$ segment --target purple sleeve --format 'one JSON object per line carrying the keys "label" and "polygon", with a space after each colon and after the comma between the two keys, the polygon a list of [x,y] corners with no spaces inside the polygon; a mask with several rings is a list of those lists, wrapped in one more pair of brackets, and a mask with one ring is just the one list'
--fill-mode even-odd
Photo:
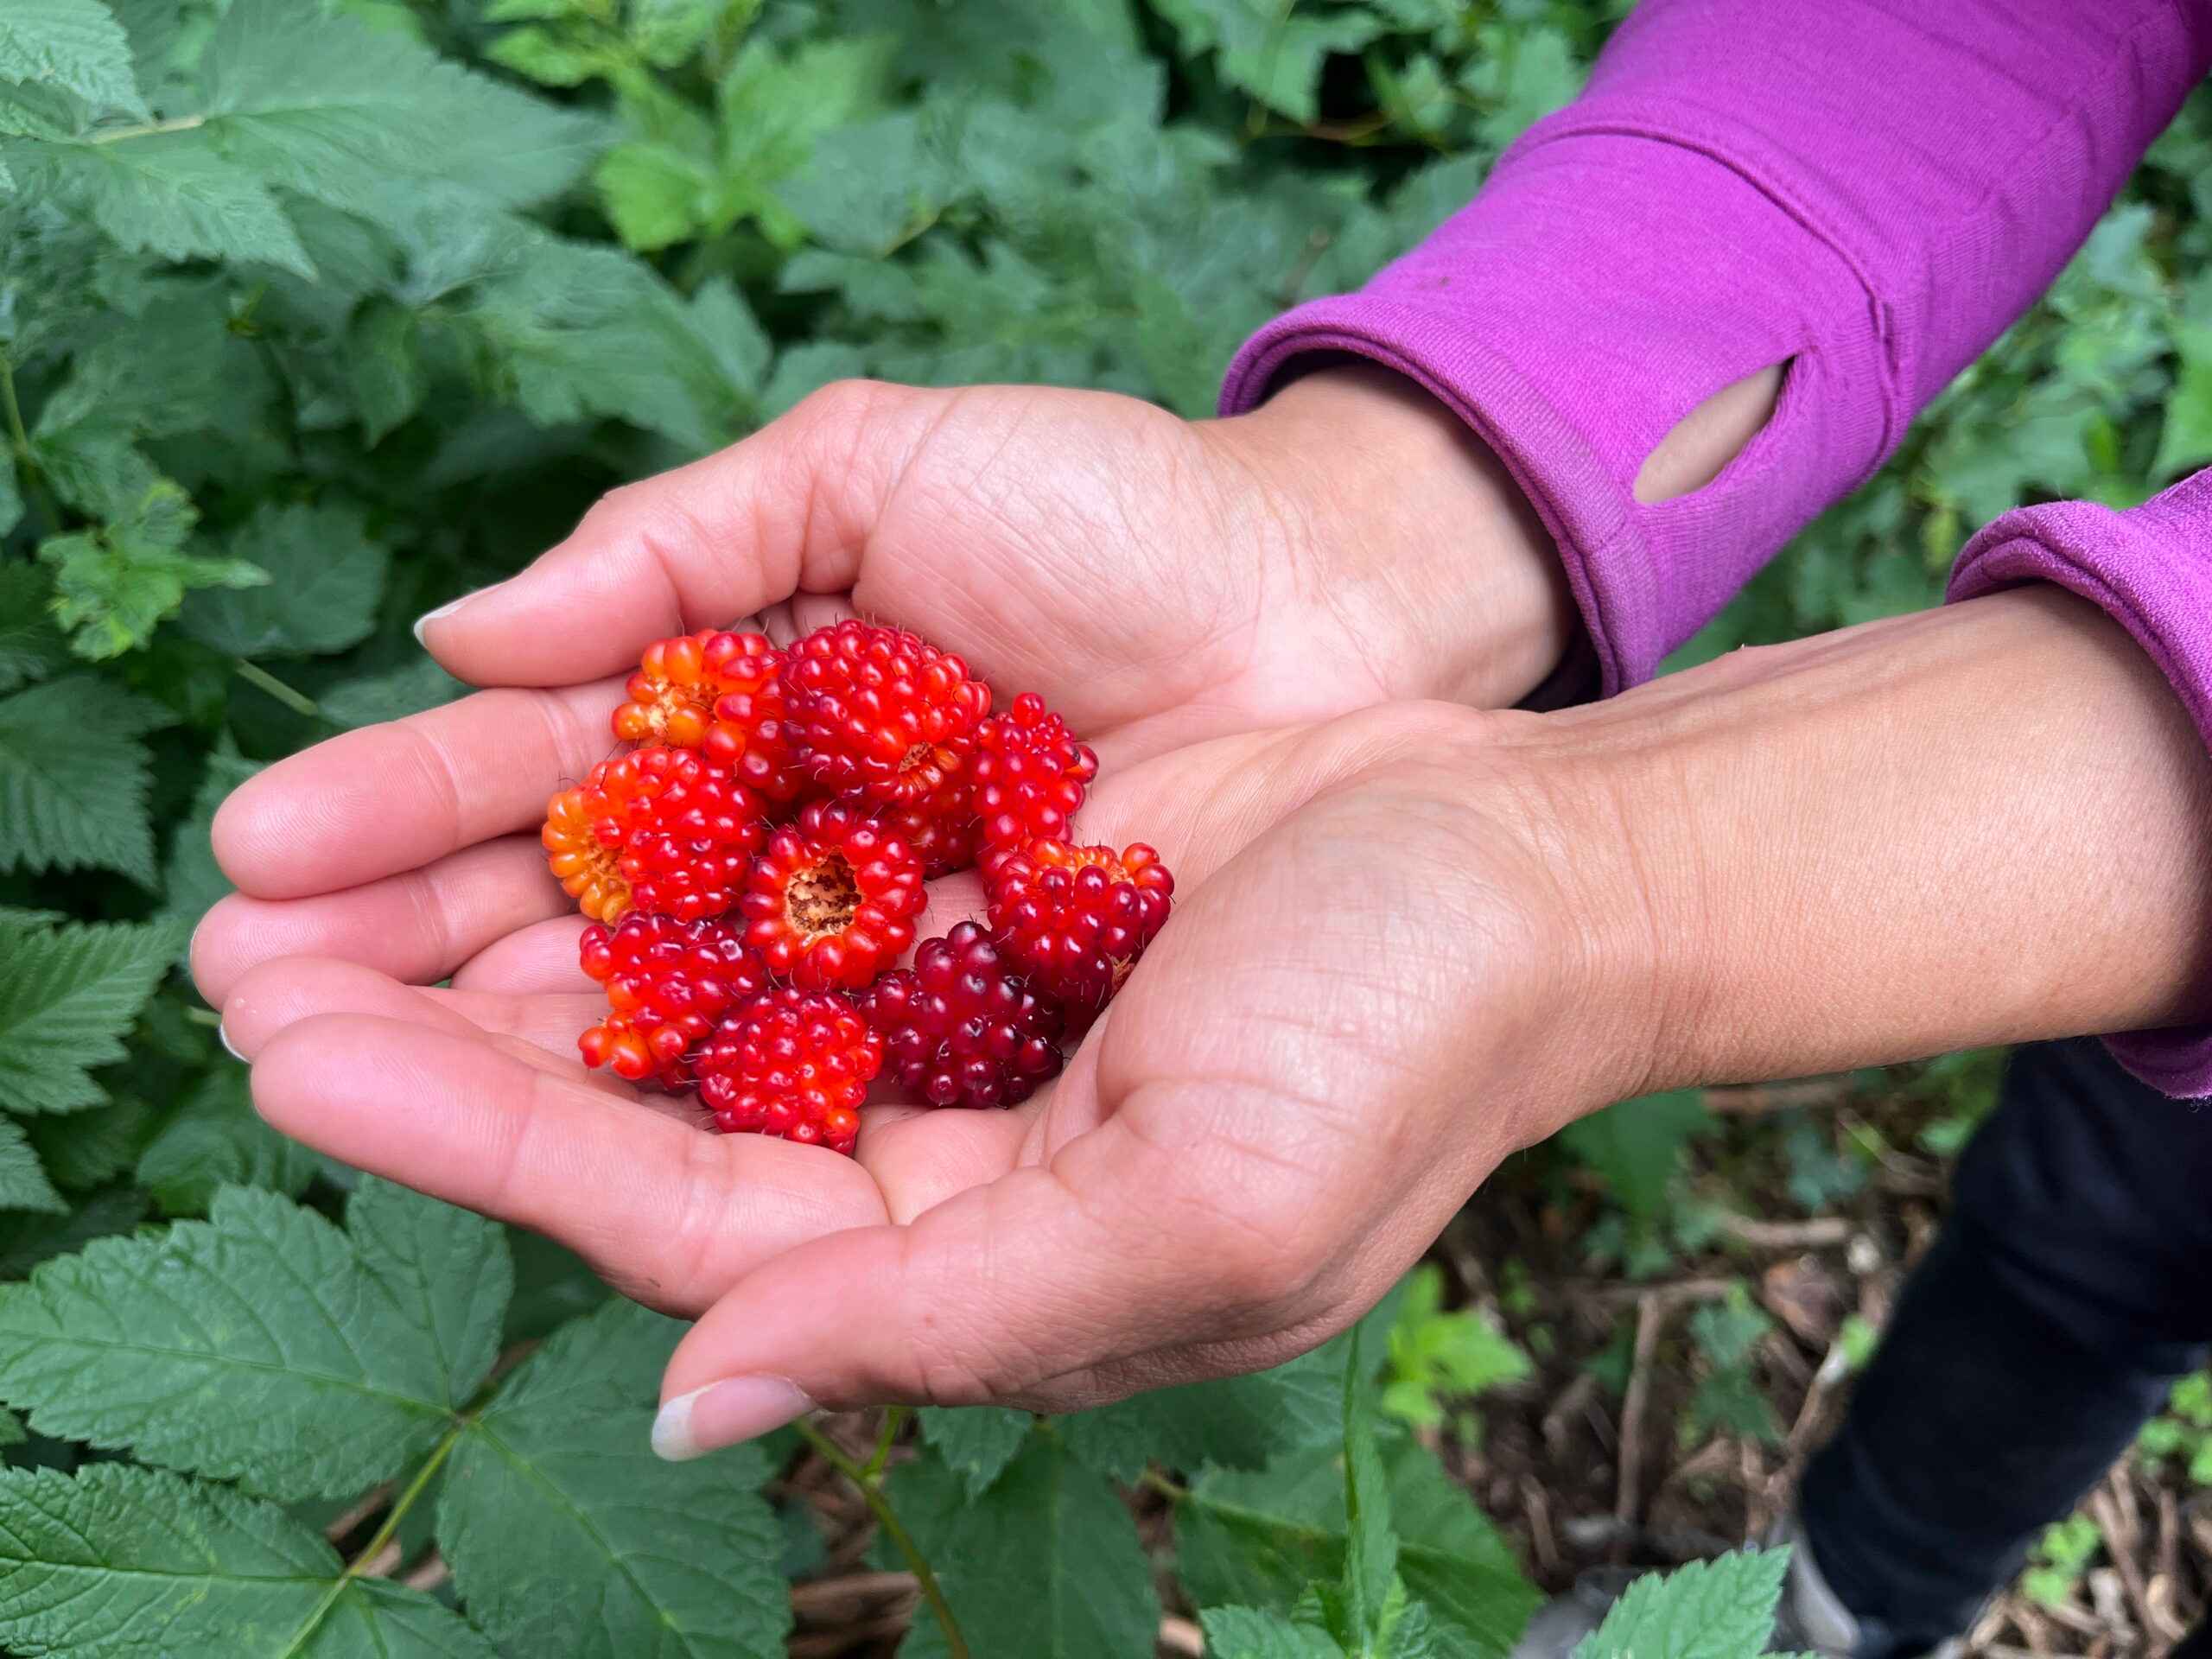
{"label": "purple sleeve", "polygon": [[[1525,489],[1560,548],[1606,694],[1643,680],[1812,516],[1870,476],[1922,405],[2029,304],[2073,252],[2212,57],[2212,4],[2188,0],[1643,0],[1604,52],[1581,101],[1535,125],[1503,158],[1476,200],[1359,292],[1303,305],[1261,330],[1230,366],[1223,411],[1253,408],[1303,355],[1351,352],[1420,380],[1481,435]],[[1784,360],[1789,365],[1773,419],[1712,485],[1664,504],[1637,503],[1633,481],[1649,451],[1700,402],[1742,377]]]}
{"label": "purple sleeve", "polygon": [[[1968,542],[1952,573],[1948,597],[1955,601],[2031,582],[2054,582],[2101,607],[2128,630],[2171,681],[2209,747],[2212,749],[2212,471],[2207,469],[2130,512],[2119,512],[2091,503],[2070,502],[2014,510],[1993,522]],[[2166,1093],[2184,1097],[2212,1096],[2212,1024],[2189,1028],[2137,1033],[2108,1039],[2114,1056],[2135,1075]]]}

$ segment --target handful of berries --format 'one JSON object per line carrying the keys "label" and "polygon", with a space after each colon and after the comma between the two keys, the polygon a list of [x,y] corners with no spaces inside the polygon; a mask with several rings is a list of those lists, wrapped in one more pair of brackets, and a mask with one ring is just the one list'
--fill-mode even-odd
{"label": "handful of berries", "polygon": [[[904,631],[855,620],[823,628],[780,651],[760,633],[713,631],[657,642],[645,650],[612,725],[626,748],[550,801],[543,836],[550,869],[594,925],[582,936],[582,968],[607,989],[607,1014],[578,1039],[585,1064],[673,1091],[696,1091],[720,1128],[853,1151],[868,1086],[884,1069],[931,1107],[1013,1106],[1058,1073],[1068,1011],[1103,1007],[1167,918],[1173,879],[1151,848],[1075,845],[1071,825],[1098,767],[1095,754],[1033,693],[995,715],[990,690],[957,658]],[[976,864],[984,873],[990,925],[968,922],[921,945],[911,969],[894,966],[912,944],[926,880]]]}

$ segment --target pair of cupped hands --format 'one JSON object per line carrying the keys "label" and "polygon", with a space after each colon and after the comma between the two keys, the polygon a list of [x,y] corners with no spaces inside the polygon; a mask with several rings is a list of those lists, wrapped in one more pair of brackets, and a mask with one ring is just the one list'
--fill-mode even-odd
{"label": "pair of cupped hands", "polygon": [[[1574,1032],[1586,928],[1551,789],[1516,736],[1538,715],[1503,714],[1554,667],[1570,624],[1555,556],[1512,485],[1446,412],[1381,372],[1351,369],[1299,380],[1252,416],[1195,424],[1119,397],[1027,388],[832,387],[732,449],[613,493],[525,572],[424,619],[426,649],[477,692],[425,714],[340,735],[264,771],[217,815],[214,851],[237,888],[200,925],[192,965],[273,1125],[341,1160],[560,1240],[630,1296],[696,1321],[668,1367],[656,1445],[678,1457],[750,1437],[818,1404],[1000,1402],[1051,1411],[1283,1361],[1344,1326],[1381,1296],[1503,1156],[1640,1081],[1633,1055],[1601,1060]],[[576,965],[581,919],[546,871],[536,834],[548,798],[610,752],[607,715],[641,647],[654,638],[753,619],[779,642],[853,613],[904,626],[959,654],[1002,692],[1036,690],[1099,750],[1103,771],[1077,827],[1085,842],[1157,845],[1179,880],[1173,918],[1053,1087],[1013,1111],[868,1107],[856,1160],[760,1136],[709,1134],[674,1103],[582,1069],[574,1045],[602,1000]],[[982,909],[976,877],[934,883],[922,938]]]}

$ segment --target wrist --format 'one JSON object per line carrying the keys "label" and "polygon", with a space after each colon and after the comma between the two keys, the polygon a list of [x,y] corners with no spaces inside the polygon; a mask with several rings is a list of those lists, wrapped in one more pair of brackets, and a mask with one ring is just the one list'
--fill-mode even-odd
{"label": "wrist", "polygon": [[1521,702],[1558,666],[1578,623],[1563,569],[1550,536],[1502,463],[1448,409],[1406,377],[1371,364],[1348,362],[1312,372],[1286,385],[1257,410],[1205,427],[1254,472],[1274,511],[1290,519],[1288,540],[1312,565],[1311,581],[1327,591],[1346,622],[1405,676],[1400,694],[1501,709]]}
{"label": "wrist", "polygon": [[1605,971],[1592,980],[1641,1065],[1638,1089],[1802,1075],[1989,1044],[2182,1024],[2212,1013],[2212,763],[2172,690],[2126,632],[2094,607],[2052,588],[2032,588],[1758,652],[1740,653],[1591,708],[1514,725],[1518,769],[1547,779],[1585,904],[1601,911]]}

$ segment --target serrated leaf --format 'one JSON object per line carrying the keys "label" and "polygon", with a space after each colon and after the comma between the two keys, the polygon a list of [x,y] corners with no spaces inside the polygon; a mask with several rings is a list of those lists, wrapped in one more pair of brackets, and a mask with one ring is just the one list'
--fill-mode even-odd
{"label": "serrated leaf", "polygon": [[0,1119],[0,1210],[27,1211],[52,1214],[65,1213],[68,1207],[50,1180],[22,1126],[10,1119]]}
{"label": "serrated leaf", "polygon": [[613,148],[600,162],[594,175],[609,218],[626,245],[638,251],[657,251],[696,233],[702,223],[701,209],[712,178],[702,160],[664,144],[633,141]]}
{"label": "serrated leaf", "polygon": [[[971,1502],[963,1478],[932,1458],[900,1465],[887,1478],[892,1503],[933,1569],[972,1652],[1036,1659],[1093,1659],[1094,1656],[1143,1653],[1157,1637],[1160,1607],[1131,1516],[1110,1483],[1077,1463],[1054,1436],[1034,1436],[990,1489]],[[933,1659],[945,1651],[941,1634],[926,1620],[917,1623],[900,1649],[901,1659]]]}
{"label": "serrated leaf", "polygon": [[200,257],[266,264],[311,279],[315,268],[276,199],[261,180],[219,154],[206,128],[140,131],[131,136],[54,142],[0,139],[0,162],[16,172],[21,190],[52,202],[73,217],[93,223],[122,248],[176,261]]}
{"label": "serrated leaf", "polygon": [[1389,1485],[1376,1443],[1374,1417],[1367,1408],[1368,1392],[1358,1359],[1358,1333],[1355,1329],[1345,1366],[1343,1395],[1346,1531],[1344,1597],[1350,1628],[1343,1633],[1366,1646],[1382,1633],[1384,1609],[1397,1573],[1397,1539],[1391,1530]]}
{"label": "serrated leaf", "polygon": [[1660,1213],[1688,1141],[1709,1130],[1712,1120],[1700,1091],[1687,1089],[1619,1103],[1567,1126],[1560,1133],[1560,1142],[1605,1177],[1621,1204],[1634,1217],[1650,1219]]}
{"label": "serrated leaf", "polygon": [[1323,64],[1330,54],[1356,52],[1382,31],[1382,22],[1361,7],[1341,6],[1323,13],[1299,13],[1274,0],[1159,0],[1159,9],[1179,28],[1187,51],[1217,51],[1222,77],[1276,110],[1299,121],[1312,121],[1318,113],[1318,87]]}
{"label": "serrated leaf", "polygon": [[320,1166],[316,1155],[268,1126],[252,1109],[244,1066],[226,1065],[207,1076],[144,1147],[137,1162],[136,1177],[166,1215],[204,1216],[219,1190],[227,1185],[260,1187],[296,1197],[307,1189]]}
{"label": "serrated leaf", "polygon": [[92,1069],[124,1058],[124,1037],[166,971],[175,946],[175,935],[166,925],[74,925],[48,931],[14,925],[0,928],[0,1109],[20,1113],[62,1112],[100,1103],[105,1096],[89,1075]]}
{"label": "serrated leaf", "polygon": [[1344,1659],[1344,1649],[1323,1631],[1311,1625],[1296,1624],[1268,1611],[1245,1607],[1225,1607],[1204,1610],[1198,1618],[1206,1639],[1205,1650],[1209,1659]]}
{"label": "serrated leaf", "polygon": [[111,869],[149,884],[153,872],[151,828],[146,815],[150,758],[139,735],[167,721],[166,712],[101,679],[74,674],[0,698],[0,870]]}
{"label": "serrated leaf", "polygon": [[188,590],[210,587],[246,588],[265,583],[265,572],[238,560],[198,556],[181,550],[197,518],[196,509],[178,485],[165,478],[152,477],[128,513],[95,530],[49,537],[40,544],[38,558],[53,569],[56,597],[52,609],[79,655],[98,662],[145,645],[155,627],[178,607]]}
{"label": "serrated leaf", "polygon": [[[143,1461],[244,1481],[257,1491],[284,1498],[346,1496],[397,1473],[447,1432],[480,1379],[484,1345],[455,1338],[454,1320],[483,1319],[493,1331],[507,1281],[504,1244],[496,1225],[463,1214],[420,1216],[444,1207],[363,1178],[343,1230],[277,1194],[234,1186],[218,1193],[208,1222],[182,1222],[149,1236],[98,1240],[79,1255],[45,1262],[25,1285],[0,1287],[0,1398],[29,1411],[33,1427],[54,1437],[131,1448]],[[449,1256],[427,1277],[419,1262],[422,1229],[444,1230]]]}
{"label": "serrated leaf", "polygon": [[205,115],[226,154],[264,181],[342,207],[374,213],[387,199],[387,186],[395,177],[457,183],[489,204],[519,207],[555,194],[578,176],[601,139],[599,124],[448,61],[405,35],[371,29],[289,0],[233,0],[207,49]]}
{"label": "serrated leaf", "polygon": [[416,320],[410,311],[380,299],[365,307],[351,321],[346,359],[350,386],[371,447],[417,412],[427,393],[427,378],[416,352]]}
{"label": "serrated leaf", "polygon": [[1035,1421],[1030,1414],[1005,1408],[976,1407],[969,1408],[922,1408],[917,1414],[923,1437],[945,1463],[960,1475],[971,1497],[987,1491],[1020,1450]]}
{"label": "serrated leaf", "polygon": [[359,643],[372,631],[388,563],[388,550],[368,537],[362,513],[346,505],[262,505],[227,543],[228,555],[267,574],[269,581],[251,588],[192,594],[179,618],[183,630],[213,649],[238,658],[335,653]]}
{"label": "serrated leaf", "polygon": [[[1241,1604],[1290,1612],[1309,1584],[1334,1582],[1343,1574],[1345,1549],[1344,1477],[1340,1447],[1325,1445],[1290,1454],[1261,1471],[1212,1471],[1197,1480],[1178,1513],[1179,1566],[1185,1586],[1200,1605]],[[1522,1573],[1510,1547],[1470,1497],[1417,1441],[1401,1438],[1381,1449],[1397,1540],[1397,1574],[1435,1618],[1440,1647],[1455,1659],[1498,1659],[1508,1654],[1541,1596]]]}
{"label": "serrated leaf", "polygon": [[1765,1650],[1790,1553],[1785,1549],[1736,1551],[1708,1561],[1693,1563],[1666,1575],[1650,1574],[1633,1583],[1608,1612],[1599,1630],[1578,1645],[1573,1659],[1751,1659]]}
{"label": "serrated leaf", "polygon": [[54,1471],[0,1470],[0,1639],[11,1653],[90,1659],[149,1659],[156,1654],[289,1655],[293,1659],[496,1659],[493,1649],[458,1616],[423,1593],[380,1579],[347,1576],[330,1544],[273,1505],[223,1487],[194,1482],[160,1471],[107,1463],[89,1465],[72,1478]]}
{"label": "serrated leaf", "polygon": [[751,1445],[688,1463],[664,1463],[649,1448],[660,1370],[683,1326],[620,1300],[560,1329],[509,1381],[461,1439],[448,1466],[436,1535],[472,1618],[509,1652],[559,1654],[571,1659],[780,1659],[791,1620],[787,1588],[776,1569],[783,1539],[774,1511],[755,1490],[769,1473],[765,1457]]}
{"label": "serrated leaf", "polygon": [[1332,1346],[1268,1371],[1163,1389],[1057,1420],[1072,1452],[1084,1462],[1125,1482],[1135,1479],[1150,1463],[1192,1471],[1207,1465],[1255,1469],[1291,1448],[1335,1439],[1339,1425],[1341,1349]]}
{"label": "serrated leaf", "polygon": [[129,41],[113,14],[98,0],[11,0],[0,15],[0,79],[37,83],[62,88],[97,108],[142,114],[145,111],[135,81]]}
{"label": "serrated leaf", "polygon": [[45,678],[71,664],[65,640],[47,612],[52,584],[37,568],[16,561],[0,565],[0,692],[10,692],[26,683]]}
{"label": "serrated leaf", "polygon": [[76,1208],[59,1217],[29,1211],[0,1214],[0,1280],[21,1279],[43,1261],[80,1249],[93,1239],[132,1230],[145,1215],[143,1197],[126,1186],[99,1192],[79,1202]]}

